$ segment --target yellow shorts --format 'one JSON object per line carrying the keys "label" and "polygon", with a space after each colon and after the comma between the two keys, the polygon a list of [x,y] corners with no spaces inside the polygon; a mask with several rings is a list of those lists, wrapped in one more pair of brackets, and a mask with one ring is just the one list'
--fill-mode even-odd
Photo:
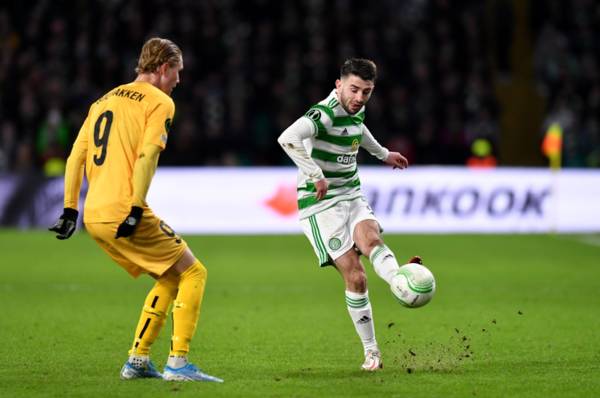
{"label": "yellow shorts", "polygon": [[90,223],[85,224],[87,230],[105,252],[115,261],[134,277],[138,277],[141,273],[147,273],[159,277],[180,259],[187,247],[187,243],[176,234],[168,225],[158,218],[151,211],[145,210],[140,223],[131,237],[115,239],[115,235],[120,222]]}

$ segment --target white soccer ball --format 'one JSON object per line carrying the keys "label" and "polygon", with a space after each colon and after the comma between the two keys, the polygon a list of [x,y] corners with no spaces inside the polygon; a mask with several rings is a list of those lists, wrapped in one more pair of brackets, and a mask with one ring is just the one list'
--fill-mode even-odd
{"label": "white soccer ball", "polygon": [[398,301],[404,306],[411,308],[415,308],[423,306],[429,302],[435,293],[436,285],[434,276],[425,266],[415,263],[409,263],[400,267],[397,275],[393,278],[391,286],[391,291]]}

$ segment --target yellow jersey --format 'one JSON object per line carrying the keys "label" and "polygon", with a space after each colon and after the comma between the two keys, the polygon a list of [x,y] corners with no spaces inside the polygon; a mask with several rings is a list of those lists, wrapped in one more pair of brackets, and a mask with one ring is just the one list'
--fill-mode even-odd
{"label": "yellow jersey", "polygon": [[[84,222],[108,222],[121,221],[129,213],[133,199],[133,172],[135,163],[144,145],[152,143],[165,150],[168,134],[175,110],[174,102],[169,96],[158,88],[147,82],[132,82],[114,88],[91,105],[88,115],[79,132],[71,152],[85,154],[85,172],[88,182],[88,191],[86,196]],[[77,198],[69,197],[65,194],[65,207],[77,208]],[[78,178],[67,172],[66,179]]]}

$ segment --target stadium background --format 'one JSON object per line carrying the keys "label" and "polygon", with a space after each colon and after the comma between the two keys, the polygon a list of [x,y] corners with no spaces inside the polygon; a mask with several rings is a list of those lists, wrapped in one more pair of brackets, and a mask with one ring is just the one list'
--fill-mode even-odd
{"label": "stadium background", "polygon": [[[494,154],[502,166],[541,166],[545,163],[540,151],[541,138],[551,121],[560,121],[565,133],[564,167],[600,167],[600,116],[599,41],[600,29],[598,5],[594,0],[466,1],[430,0],[378,1],[366,8],[362,2],[350,0],[275,2],[263,0],[237,1],[43,1],[7,3],[0,6],[0,46],[3,52],[0,67],[0,172],[41,171],[50,159],[64,159],[91,102],[118,83],[132,80],[139,49],[144,40],[153,35],[169,37],[182,46],[185,64],[181,84],[173,94],[178,109],[168,149],[161,158],[162,165],[290,165],[274,139],[287,126],[330,91],[343,59],[355,55],[372,58],[378,64],[380,77],[367,113],[367,124],[384,145],[407,154],[412,164],[466,164],[474,138],[486,138],[492,143]],[[60,163],[47,168],[49,174],[60,174]]]}
{"label": "stadium background", "polygon": [[[0,321],[0,396],[9,396],[235,396],[486,396],[578,397],[599,395],[600,386],[599,294],[600,232],[600,111],[600,4],[593,0],[497,0],[475,1],[417,0],[187,1],[41,1],[3,1],[0,11],[0,303],[7,303]],[[157,35],[171,38],[183,48],[185,67],[173,96],[178,110],[148,201],[187,241],[209,269],[210,276],[193,356],[207,371],[226,378],[223,386],[120,383],[117,377],[150,277],[133,282],[99,250],[82,230],[63,243],[44,230],[61,213],[64,161],[90,103],[117,84],[132,80],[138,52],[145,39]],[[309,244],[298,232],[294,204],[294,169],[275,141],[280,132],[330,91],[343,59],[356,55],[374,59],[380,68],[377,88],[367,108],[366,123],[383,145],[406,154],[413,167],[400,173],[375,166],[376,160],[362,154],[365,190],[386,225],[386,241],[402,258],[419,253],[436,276],[439,288],[433,303],[417,311],[401,310],[382,281],[367,267],[378,336],[387,362],[384,372],[367,376],[356,369],[362,354],[343,308],[340,280],[333,271],[317,271]],[[548,130],[556,122],[562,131],[562,171],[550,170],[540,147]],[[167,353],[168,329],[159,338],[154,356],[159,364]],[[254,215],[246,234],[222,236],[246,221],[244,214]],[[482,170],[464,166],[468,163],[489,165],[491,160],[499,166]],[[554,234],[565,219],[572,234]],[[474,154],[472,143],[484,138],[492,150],[481,144]],[[213,229],[194,235],[212,217]],[[470,235],[445,233],[449,224]],[[229,190],[250,183],[243,193]]]}

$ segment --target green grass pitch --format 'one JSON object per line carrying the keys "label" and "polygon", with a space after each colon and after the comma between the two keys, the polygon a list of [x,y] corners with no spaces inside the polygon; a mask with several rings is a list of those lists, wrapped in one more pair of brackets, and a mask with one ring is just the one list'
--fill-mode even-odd
{"label": "green grass pitch", "polygon": [[[323,397],[344,396],[407,397],[588,397],[600,395],[600,236],[590,235],[387,235],[386,242],[402,260],[419,253],[437,278],[438,290],[432,302],[421,309],[406,309],[397,304],[384,284],[367,264],[377,335],[386,367],[380,373],[359,372],[362,356],[361,347],[345,308],[342,280],[333,269],[318,269],[314,254],[303,236],[187,236],[189,245],[210,271],[201,317],[190,357],[207,372],[225,378],[225,384],[195,383],[170,383],[159,380],[120,381],[118,374],[127,354],[142,303],[153,281],[146,276],[134,281],[98,248],[88,235],[80,232],[66,242],[57,241],[51,233],[2,230],[0,234],[0,309],[0,397],[198,397]],[[169,321],[153,349],[153,359],[161,369],[168,353]]]}

